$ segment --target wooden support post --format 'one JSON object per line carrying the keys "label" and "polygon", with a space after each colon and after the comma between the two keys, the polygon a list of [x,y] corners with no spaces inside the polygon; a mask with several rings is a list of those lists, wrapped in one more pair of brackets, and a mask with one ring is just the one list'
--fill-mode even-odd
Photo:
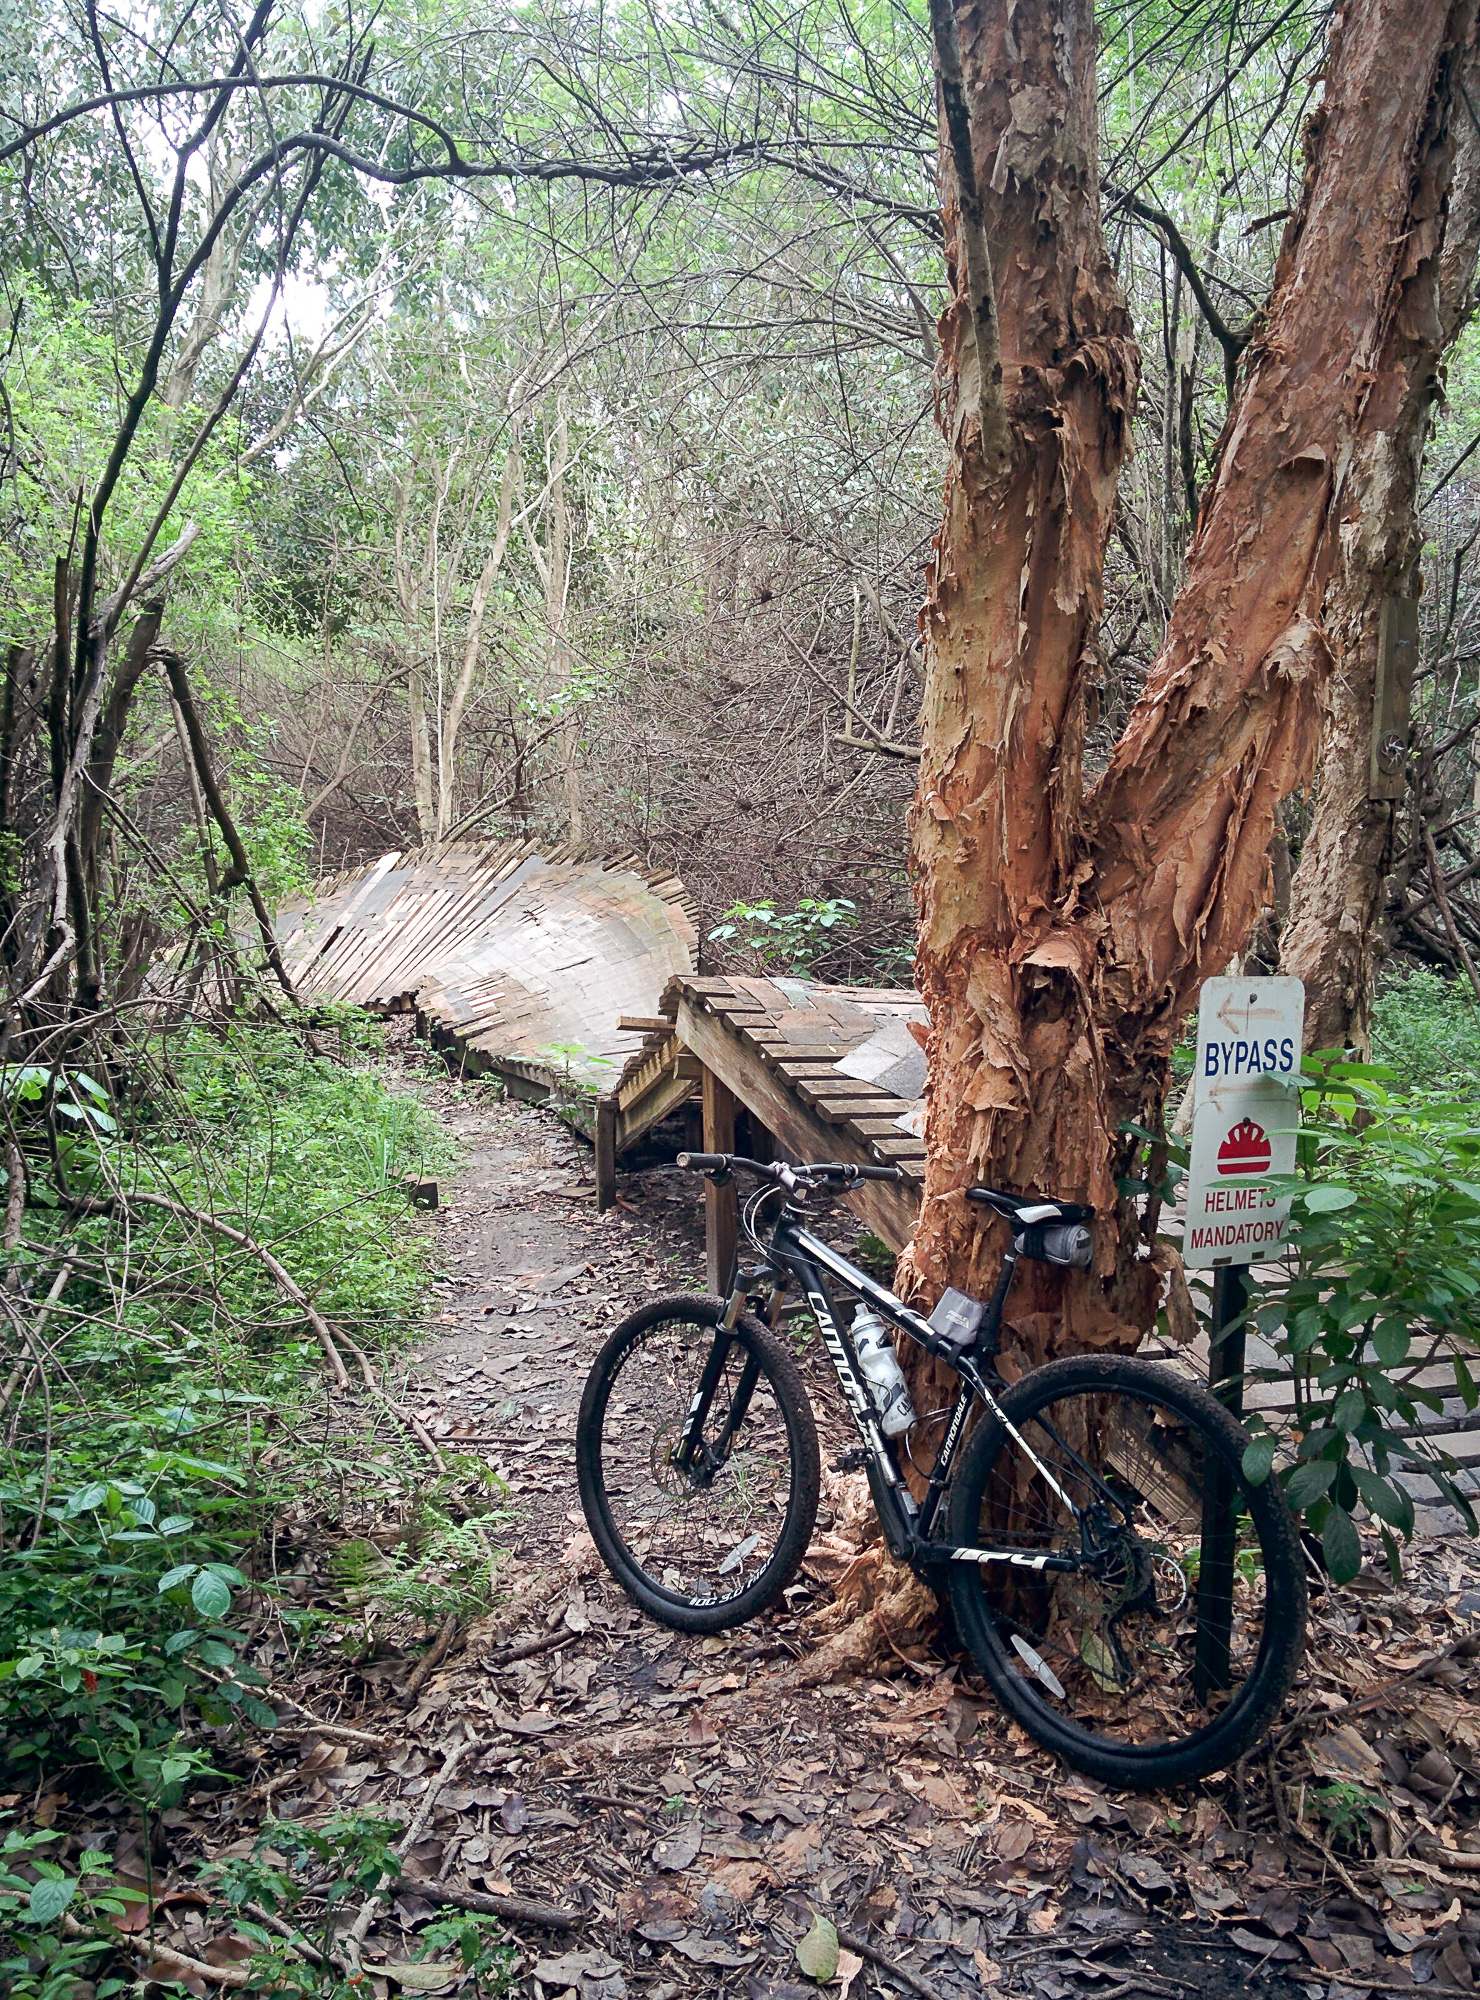
{"label": "wooden support post", "polygon": [[1381,606],[1372,721],[1368,797],[1374,800],[1401,800],[1405,794],[1410,728],[1411,693],[1418,653],[1418,602],[1413,599],[1386,597]]}
{"label": "wooden support post", "polygon": [[[734,1266],[738,1237],[738,1205],[735,1184],[721,1186],[705,1181],[707,1290],[720,1298],[727,1294]],[[735,1098],[718,1076],[706,1066],[702,1076],[703,1151],[707,1153],[727,1153],[735,1151]]]}
{"label": "wooden support post", "polygon": [[614,1206],[616,1198],[616,1139],[618,1115],[617,1101],[614,1095],[606,1094],[597,1099],[595,1125],[595,1153],[597,1212],[605,1212]]}

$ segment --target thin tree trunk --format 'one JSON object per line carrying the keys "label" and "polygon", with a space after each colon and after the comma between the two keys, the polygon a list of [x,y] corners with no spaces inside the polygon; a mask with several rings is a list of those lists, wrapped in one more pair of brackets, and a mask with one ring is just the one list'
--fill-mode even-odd
{"label": "thin tree trunk", "polygon": [[505,558],[510,534],[513,498],[519,467],[517,434],[508,451],[501,484],[494,540],[483,563],[470,606],[461,668],[451,694],[439,744],[439,773],[436,835],[440,841],[454,820],[456,742],[475,678],[481,650],[483,629],[492,589]]}
{"label": "thin tree trunk", "polygon": [[[974,1178],[1086,1200],[1119,1226],[1099,1229],[1095,1272],[1066,1281],[1040,1264],[1022,1279],[1014,1330],[1027,1353],[1134,1341],[1155,1315],[1167,1260],[1144,1244],[1155,1224],[1117,1201],[1126,1119],[1158,1120],[1172,1047],[1201,983],[1242,949],[1262,902],[1276,805],[1309,771],[1331,654],[1321,620],[1357,447],[1388,427],[1435,361],[1437,257],[1452,159],[1448,117],[1458,51],[1469,43],[1474,0],[1351,0],[1336,25],[1324,104],[1310,126],[1307,177],[1229,421],[1164,647],[1105,775],[1086,799],[1081,788],[1085,656],[1099,610],[1102,562],[1138,362],[1098,228],[1092,21],[1079,0],[968,0],[956,21],[995,271],[1012,450],[1006,478],[986,479],[969,435],[954,439],[926,614],[928,652],[921,785],[912,820],[921,933],[916,975],[931,1014],[926,1194],[909,1261],[923,1291],[983,1283],[1002,1240],[961,1193]],[[963,322],[955,213],[946,197],[947,248],[958,296],[943,322],[943,417],[949,439]]]}
{"label": "thin tree trunk", "polygon": [[[1322,738],[1315,812],[1292,884],[1290,916],[1281,941],[1281,966],[1306,984],[1306,1046],[1370,1051],[1371,1010],[1385,885],[1390,868],[1398,803],[1368,798],[1369,754],[1383,598],[1417,594],[1422,546],[1417,499],[1424,448],[1439,384],[1437,370],[1416,373],[1391,426],[1363,437],[1353,462],[1341,539],[1341,558],[1327,593],[1325,621],[1336,659]],[[1436,356],[1452,343],[1469,314],[1480,232],[1480,137],[1470,112],[1460,109],[1455,121],[1456,157],[1440,266]],[[1480,101],[1480,55],[1472,44],[1462,65],[1462,87],[1472,105]]]}

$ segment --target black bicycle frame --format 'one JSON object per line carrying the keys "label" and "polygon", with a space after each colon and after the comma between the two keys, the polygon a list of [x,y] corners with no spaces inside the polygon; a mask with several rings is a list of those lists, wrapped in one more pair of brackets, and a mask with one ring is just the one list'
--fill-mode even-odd
{"label": "black bicycle frame", "polygon": [[[975,1397],[981,1399],[987,1410],[1021,1448],[1078,1523],[1084,1515],[1004,1413],[993,1392],[995,1369],[989,1378],[973,1353],[939,1336],[926,1320],[804,1226],[802,1218],[788,1203],[781,1212],[765,1252],[771,1272],[797,1280],[814,1315],[875,1476],[871,1486],[890,1553],[923,1574],[954,1562],[999,1563],[1041,1571],[1078,1572],[1086,1566],[1090,1553],[1060,1555],[954,1545],[931,1536]],[[833,1302],[824,1273],[844,1283],[880,1315],[946,1364],[961,1380],[921,1502],[908,1490],[879,1425],[877,1413],[848,1329]],[[1019,1254],[1010,1247],[974,1346],[990,1361],[996,1352],[1003,1307]],[[689,1435],[697,1442],[708,1400],[702,1380]],[[739,1280],[725,1317],[731,1327],[744,1303],[744,1282]],[[731,1408],[728,1431],[738,1422],[739,1394]],[[693,1451],[688,1437],[680,1452]]]}

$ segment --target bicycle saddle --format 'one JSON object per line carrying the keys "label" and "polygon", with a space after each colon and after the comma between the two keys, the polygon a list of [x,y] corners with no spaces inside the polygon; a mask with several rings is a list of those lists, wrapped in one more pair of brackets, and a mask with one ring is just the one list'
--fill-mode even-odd
{"label": "bicycle saddle", "polygon": [[1031,1196],[1022,1196],[976,1184],[964,1190],[968,1199],[989,1206],[1016,1226],[1029,1226],[1051,1222],[1088,1223],[1094,1219],[1094,1209],[1086,1205]]}

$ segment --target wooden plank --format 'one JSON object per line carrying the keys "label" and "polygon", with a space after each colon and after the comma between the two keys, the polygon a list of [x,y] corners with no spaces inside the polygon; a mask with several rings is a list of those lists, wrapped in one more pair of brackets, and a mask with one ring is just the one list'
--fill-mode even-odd
{"label": "wooden plank", "polygon": [[616,1025],[619,1032],[666,1035],[674,1033],[674,1023],[665,1016],[632,1016],[624,1015],[619,1017]]}
{"label": "wooden plank", "polygon": [[1419,608],[1416,599],[1388,595],[1381,604],[1371,732],[1368,797],[1374,800],[1401,800],[1405,794],[1412,683],[1418,655]]}
{"label": "wooden plank", "polygon": [[902,1116],[912,1108],[901,1099],[877,1086],[854,1081],[830,1071],[822,1078],[797,1079],[794,1084],[795,1092],[804,1102],[825,1109],[824,1116],[843,1104],[853,1105],[860,1116]]}
{"label": "wooden plank", "polygon": [[[717,1185],[712,1179],[705,1180],[707,1290],[715,1296],[726,1297],[732,1279],[738,1241],[738,1199],[735,1184]],[[732,1153],[735,1148],[735,1098],[726,1083],[706,1065],[702,1079],[704,1153]]]}
{"label": "wooden plank", "polygon": [[[830,1128],[807,1109],[785,1083],[763,1065],[741,1037],[685,999],[679,1004],[679,1034],[687,1046],[728,1085],[734,1095],[765,1125],[785,1151],[798,1160],[838,1159],[858,1164],[888,1163],[863,1136],[846,1127]],[[918,1210],[918,1195],[911,1185],[871,1182],[849,1195],[849,1203],[872,1230],[898,1251],[912,1235]]]}
{"label": "wooden plank", "polygon": [[616,1144],[618,1112],[615,1097],[604,1093],[598,1100],[596,1108],[595,1148],[596,1199],[598,1212],[605,1212],[614,1205],[616,1197]]}
{"label": "wooden plank", "polygon": [[615,1144],[618,1155],[626,1152],[655,1126],[685,1103],[694,1094],[695,1082],[692,1077],[673,1071],[663,1073],[632,1101],[621,1105],[618,1114]]}

